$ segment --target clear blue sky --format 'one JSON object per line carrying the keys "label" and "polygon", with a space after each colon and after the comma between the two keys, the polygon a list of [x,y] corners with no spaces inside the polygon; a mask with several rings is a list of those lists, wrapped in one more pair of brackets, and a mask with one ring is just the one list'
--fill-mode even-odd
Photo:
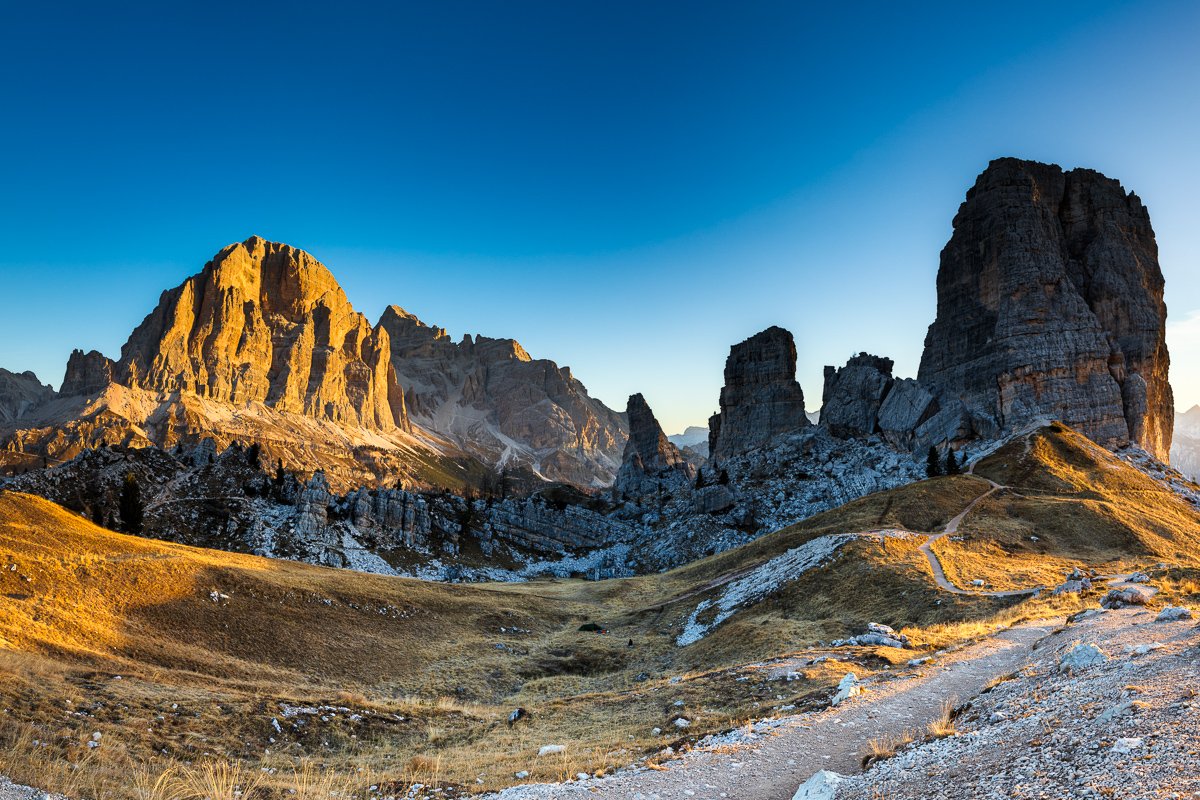
{"label": "clear blue sky", "polygon": [[704,420],[715,408],[728,346],[773,323],[796,333],[808,407],[819,406],[822,368],[862,349],[895,357],[899,374],[914,375],[933,310],[936,261],[964,192],[992,157],[1010,155],[1100,169],[1144,197],[1158,233],[1171,317],[1172,376],[1180,408],[1200,401],[1200,234],[1195,197],[1200,176],[1200,5],[1193,2],[1064,2],[824,4],[814,11],[799,3],[439,2],[416,4],[288,3],[269,10],[205,3],[0,3],[0,151],[0,367],[33,371],[57,386],[71,347],[96,348],[112,356],[164,289],[176,285],[225,244],[256,234],[309,249],[338,275],[354,304],[373,320],[392,302],[452,332],[517,337],[532,354],[570,365],[596,396],[621,409],[629,392],[642,391],[669,432]]}

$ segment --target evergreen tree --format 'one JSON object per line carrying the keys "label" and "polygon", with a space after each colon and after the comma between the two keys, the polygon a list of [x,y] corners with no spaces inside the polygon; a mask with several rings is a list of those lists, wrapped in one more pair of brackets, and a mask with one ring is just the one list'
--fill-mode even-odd
{"label": "evergreen tree", "polygon": [[93,505],[91,518],[93,523],[98,526],[104,527],[104,514],[102,506],[98,501]]}
{"label": "evergreen tree", "polygon": [[940,460],[935,446],[930,446],[927,457],[926,473],[928,478],[936,477],[942,474]]}
{"label": "evergreen tree", "polygon": [[694,488],[698,490],[699,489],[703,488],[707,485],[704,478],[703,469],[701,468],[697,470],[697,474],[695,483]]}
{"label": "evergreen tree", "polygon": [[728,485],[730,481],[729,475],[726,469],[722,469],[719,474],[718,483],[722,485]]}
{"label": "evergreen tree", "polygon": [[948,448],[945,461],[945,475],[956,475],[960,474],[960,465],[956,458],[955,453],[953,449]]}
{"label": "evergreen tree", "polygon": [[133,472],[126,474],[119,498],[119,514],[124,532],[134,534],[140,534],[142,530],[144,509],[141,497],[140,486]]}
{"label": "evergreen tree", "polygon": [[260,461],[261,447],[259,443],[255,442],[250,445],[246,452],[247,463],[254,469],[256,470],[260,469]]}
{"label": "evergreen tree", "polygon": [[285,482],[286,476],[281,458],[277,462],[277,466],[274,479],[274,483],[278,487],[282,486]]}

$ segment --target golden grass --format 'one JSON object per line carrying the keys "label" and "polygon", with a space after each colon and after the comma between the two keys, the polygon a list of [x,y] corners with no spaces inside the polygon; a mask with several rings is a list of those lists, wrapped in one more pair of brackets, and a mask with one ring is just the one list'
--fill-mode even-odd
{"label": "golden grass", "polygon": [[959,536],[941,539],[933,546],[950,580],[966,588],[977,578],[1000,590],[1042,585],[1053,588],[1074,565],[1086,564],[1108,573],[1126,572],[1160,562],[1194,567],[1200,559],[1200,515],[1184,500],[1076,433],[1059,425],[1030,433],[1028,452],[1024,440],[1013,441],[977,465],[976,473],[1009,487],[981,501],[959,527]]}
{"label": "golden grass", "polygon": [[904,747],[915,741],[916,737],[913,732],[906,730],[898,733],[890,734],[868,740],[867,751],[863,757],[862,761],[864,768],[874,763],[892,758]]}
{"label": "golden grass", "polygon": [[[862,677],[914,656],[913,650],[845,647],[838,670],[827,662],[808,668],[799,682],[770,681],[758,661],[820,650],[819,643],[861,632],[873,620],[906,632],[919,654],[974,639],[1025,619],[1074,613],[1089,601],[1081,597],[999,598],[951,595],[936,588],[919,545],[924,537],[855,540],[827,564],[780,586],[687,648],[674,645],[681,624],[697,603],[776,555],[821,535],[888,528],[934,533],[987,487],[978,477],[956,476],[926,481],[868,497],[666,574],[611,581],[546,580],[514,585],[444,585],[375,576],[181,546],[107,532],[37,497],[0,493],[0,699],[11,712],[0,718],[0,774],[72,796],[177,800],[251,786],[264,797],[353,796],[376,784],[401,795],[410,783],[472,791],[503,788],[523,769],[533,782],[606,772],[712,732],[775,714],[780,706],[820,707],[849,665]],[[1074,563],[1120,565],[1167,559],[1179,565],[1161,574],[1162,597],[1200,599],[1196,517],[1124,465],[1103,458],[1068,434],[1041,433],[1026,458],[1019,443],[980,464],[981,473],[1026,488],[981,502],[961,526],[967,539],[937,549],[954,580],[982,577],[1000,587],[1024,581],[1049,583]],[[567,744],[561,756],[537,758],[543,744]],[[609,635],[578,632],[584,621],[603,622]],[[505,719],[516,705],[532,714],[510,728]],[[684,737],[670,722],[681,713],[692,722]],[[103,734],[98,747],[86,746],[95,731]],[[877,756],[902,742],[882,741]]]}
{"label": "golden grass", "polygon": [[953,701],[945,701],[940,710],[939,716],[929,723],[926,728],[926,732],[929,738],[937,739],[955,735],[954,713],[955,705]]}

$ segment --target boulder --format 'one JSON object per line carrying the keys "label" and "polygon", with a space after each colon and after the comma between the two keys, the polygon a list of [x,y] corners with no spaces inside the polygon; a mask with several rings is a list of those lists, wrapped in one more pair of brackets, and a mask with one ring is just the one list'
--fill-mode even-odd
{"label": "boulder", "polygon": [[1070,579],[1055,587],[1052,593],[1055,595],[1060,595],[1068,593],[1079,593],[1091,589],[1092,585],[1090,579],[1086,578],[1080,579]]}
{"label": "boulder", "polygon": [[846,779],[841,774],[826,770],[820,770],[799,787],[791,800],[832,800],[836,798],[838,786]]}
{"label": "boulder", "polygon": [[1127,755],[1139,749],[1143,746],[1143,737],[1120,737],[1112,745],[1112,752],[1116,754]]}
{"label": "boulder", "polygon": [[693,512],[703,514],[718,514],[729,510],[735,505],[736,499],[733,493],[727,485],[717,484],[703,487],[692,494],[691,503]]}
{"label": "boulder", "polygon": [[878,430],[880,410],[894,383],[892,376],[893,363],[891,359],[860,353],[850,359],[844,367],[837,369],[831,366],[825,366],[820,423],[836,436],[844,437],[872,435]]}
{"label": "boulder", "polygon": [[1059,670],[1068,674],[1077,672],[1106,662],[1109,658],[1098,646],[1092,643],[1076,643],[1072,648],[1062,655],[1059,661]]}
{"label": "boulder", "polygon": [[1102,608],[1117,609],[1127,606],[1145,606],[1153,594],[1136,585],[1120,589],[1110,589],[1101,601]]}
{"label": "boulder", "polygon": [[1167,622],[1185,620],[1189,620],[1193,618],[1193,613],[1189,608],[1178,606],[1167,606],[1159,612],[1156,618],[1156,622]]}
{"label": "boulder", "polygon": [[837,690],[831,701],[831,705],[836,706],[847,699],[860,695],[863,690],[861,684],[854,672],[848,672],[839,683]]}

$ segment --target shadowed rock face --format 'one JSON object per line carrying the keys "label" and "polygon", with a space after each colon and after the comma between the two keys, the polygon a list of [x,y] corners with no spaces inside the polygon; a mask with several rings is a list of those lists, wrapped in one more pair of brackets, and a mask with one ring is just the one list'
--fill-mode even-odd
{"label": "shadowed rock face", "polygon": [[619,495],[636,496],[646,494],[648,485],[662,482],[666,488],[671,489],[695,477],[695,470],[674,444],[669,441],[641,393],[629,396],[627,407],[629,437],[625,446],[622,464],[614,484],[614,492]]}
{"label": "shadowed rock face", "polygon": [[372,328],[364,316],[354,311],[335,279],[323,265],[304,251],[254,237],[223,249],[201,272],[161,296],[158,307],[143,321],[123,347],[117,370],[119,380],[126,385],[163,391],[187,391],[214,400],[233,403],[259,402],[281,411],[378,430],[408,427],[403,398],[389,361],[390,347],[386,331]]}
{"label": "shadowed rock face", "polygon": [[1164,461],[1170,449],[1173,413],[1166,344],[1163,281],[1148,212],[1136,195],[1125,192],[1118,182],[1088,169],[1064,172],[1058,166],[1001,158],[980,175],[955,217],[953,235],[942,252],[937,281],[937,317],[928,332],[918,378],[920,385],[938,396],[943,408],[960,401],[963,409],[954,411],[956,425],[974,426],[978,434],[993,424],[1007,430],[1038,417],[1058,418],[1103,444],[1133,441]]}
{"label": "shadowed rock face", "polygon": [[64,396],[87,395],[101,393],[112,381],[113,377],[114,363],[108,358],[94,350],[85,354],[82,350],[76,349],[70,354],[63,383],[59,393]]}
{"label": "shadowed rock face", "polygon": [[626,437],[626,426],[621,416],[587,393],[586,387],[567,369],[547,359],[533,359],[516,340],[467,335],[459,342],[452,341],[444,329],[428,325],[398,306],[388,306],[378,324],[389,334],[391,361],[405,390],[406,405],[414,422],[445,437],[490,463],[513,460],[526,463],[546,478],[581,485],[608,485],[616,474]]}
{"label": "shadowed rock face", "polygon": [[42,384],[33,372],[16,373],[0,368],[0,422],[8,422],[18,420],[34,409],[54,396],[52,387]]}
{"label": "shadowed rock face", "polygon": [[710,418],[709,453],[713,460],[743,453],[767,444],[777,435],[798,430],[812,425],[805,414],[803,392],[795,379],[797,352],[792,334],[781,328],[773,326],[732,347],[724,371],[725,383],[720,395],[720,412]]}
{"label": "shadowed rock face", "polygon": [[878,431],[880,410],[894,383],[892,376],[893,363],[891,359],[861,353],[851,358],[843,368],[825,367],[820,423],[837,436],[869,435]]}

